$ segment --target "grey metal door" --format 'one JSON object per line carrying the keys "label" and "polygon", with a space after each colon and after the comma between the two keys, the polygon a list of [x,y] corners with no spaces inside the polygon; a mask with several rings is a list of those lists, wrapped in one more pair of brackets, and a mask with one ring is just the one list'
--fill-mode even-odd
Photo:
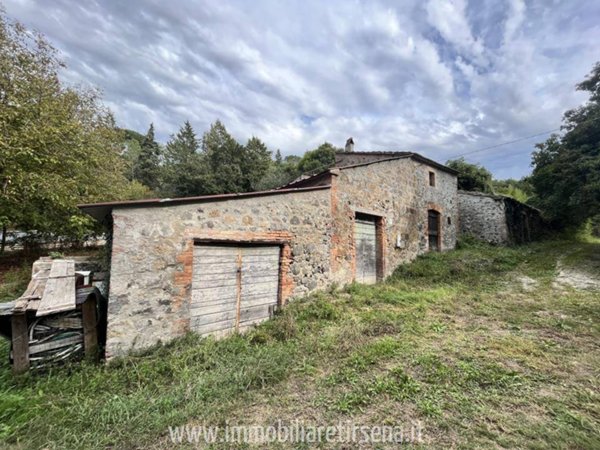
{"label": "grey metal door", "polygon": [[200,334],[225,334],[232,331],[242,329],[269,318],[278,302],[279,282],[279,246],[246,247],[240,246],[197,245],[194,249],[190,329]]}
{"label": "grey metal door", "polygon": [[377,280],[376,265],[376,227],[375,220],[363,219],[355,219],[355,235],[356,257],[356,281],[363,283],[375,283]]}

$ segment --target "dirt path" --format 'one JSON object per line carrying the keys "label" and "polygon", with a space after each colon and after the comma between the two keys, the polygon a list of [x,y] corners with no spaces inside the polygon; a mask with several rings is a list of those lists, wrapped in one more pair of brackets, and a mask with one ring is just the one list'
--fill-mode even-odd
{"label": "dirt path", "polygon": [[576,288],[574,289],[591,290],[600,290],[600,277],[577,267],[566,267],[563,261],[563,258],[559,258],[557,262],[557,275],[554,283],[558,287],[567,285]]}

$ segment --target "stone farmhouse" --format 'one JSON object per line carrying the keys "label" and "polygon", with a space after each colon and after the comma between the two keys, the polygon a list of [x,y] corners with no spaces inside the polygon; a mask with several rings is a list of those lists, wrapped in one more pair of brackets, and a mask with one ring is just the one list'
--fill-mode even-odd
{"label": "stone farmhouse", "polygon": [[275,310],[293,298],[336,284],[342,285],[354,282],[373,283],[391,274],[398,265],[428,251],[453,249],[456,243],[459,217],[457,172],[415,153],[402,152],[338,153],[335,166],[319,174],[270,191],[171,199],[157,199],[80,205],[83,211],[108,224],[112,232],[112,249],[107,322],[106,356],[110,357],[165,341],[192,331],[205,335],[220,335],[243,330],[271,316]]}

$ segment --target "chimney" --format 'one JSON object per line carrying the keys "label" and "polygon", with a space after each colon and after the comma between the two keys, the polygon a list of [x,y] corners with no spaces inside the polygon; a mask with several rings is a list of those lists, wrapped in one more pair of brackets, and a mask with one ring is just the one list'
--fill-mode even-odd
{"label": "chimney", "polygon": [[354,142],[352,137],[351,137],[347,139],[345,146],[345,152],[353,152],[354,150]]}

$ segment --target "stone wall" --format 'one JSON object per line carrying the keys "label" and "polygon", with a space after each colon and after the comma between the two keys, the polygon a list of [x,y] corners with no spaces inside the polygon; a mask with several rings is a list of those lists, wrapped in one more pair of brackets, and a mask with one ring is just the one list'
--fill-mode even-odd
{"label": "stone wall", "polygon": [[[332,169],[326,178],[332,186],[313,187],[303,191],[273,192],[240,197],[196,199],[187,203],[162,203],[112,206],[113,229],[111,274],[108,313],[107,358],[133,349],[142,348],[183,335],[190,327],[190,299],[194,241],[218,240],[232,242],[284,242],[280,270],[280,299],[281,303],[315,290],[327,288],[333,281],[344,285],[355,279],[354,220],[357,212],[378,216],[378,272],[382,278],[392,273],[398,264],[409,261],[428,250],[427,214],[429,209],[439,211],[441,218],[441,250],[455,248],[458,222],[457,180],[455,175],[410,158],[376,162],[350,168]],[[429,172],[435,172],[436,186],[429,186]]]}
{"label": "stone wall", "polygon": [[[383,264],[382,275],[386,276],[392,273],[399,264],[413,259],[419,254],[428,250],[427,229],[427,216],[429,208],[439,212],[441,217],[441,249],[446,250],[455,248],[458,219],[457,179],[454,175],[407,158],[389,161],[377,162],[362,166],[338,170],[338,176],[332,178],[332,213],[334,220],[332,255],[332,269],[335,282],[346,283],[354,280],[355,266],[354,239],[354,217],[357,212],[382,217]],[[435,172],[436,186],[429,186],[429,171]]]}
{"label": "stone wall", "polygon": [[543,236],[546,230],[546,224],[541,215],[540,211],[528,205],[522,203],[512,198],[506,197],[504,198],[507,227],[509,236],[509,243],[518,244],[529,242],[539,239]]}
{"label": "stone wall", "polygon": [[493,244],[501,244],[509,241],[503,197],[490,195],[474,192],[459,191],[460,233],[464,235],[471,235],[477,238]]}
{"label": "stone wall", "polygon": [[135,348],[143,348],[184,334],[189,328],[189,311],[192,270],[192,254],[194,239],[215,239],[255,241],[289,240],[291,253],[287,262],[288,270],[282,281],[282,301],[304,294],[311,290],[325,288],[330,282],[330,257],[331,209],[329,189],[317,190],[188,204],[146,207],[120,207],[113,209],[113,239],[108,317],[107,358]]}
{"label": "stone wall", "polygon": [[493,244],[518,244],[532,241],[540,237],[544,231],[544,222],[538,210],[509,197],[475,192],[459,191],[460,227],[460,233],[464,235],[471,235],[477,238]]}

